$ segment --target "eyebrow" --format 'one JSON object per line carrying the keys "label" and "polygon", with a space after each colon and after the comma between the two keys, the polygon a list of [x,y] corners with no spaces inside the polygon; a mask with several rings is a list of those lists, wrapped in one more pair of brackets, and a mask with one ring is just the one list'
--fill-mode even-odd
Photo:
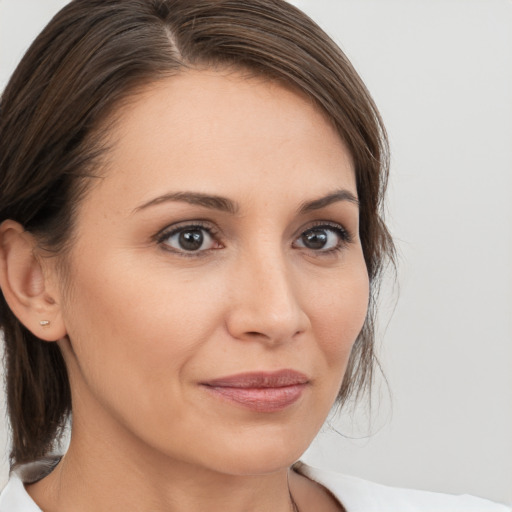
{"label": "eyebrow", "polygon": [[324,208],[336,202],[347,201],[354,204],[359,207],[359,201],[357,197],[351,192],[345,189],[341,189],[333,192],[321,198],[303,203],[299,208],[299,214],[303,214]]}
{"label": "eyebrow", "polygon": [[195,192],[177,192],[173,193],[168,193],[153,199],[135,208],[134,213],[152,206],[167,202],[183,202],[212,209],[234,214],[238,213],[239,209],[239,205],[235,202],[229,199],[219,196],[206,194]]}
{"label": "eyebrow", "polygon": [[[240,209],[239,204],[223,196],[212,195],[196,192],[175,192],[166,194],[157,197],[135,208],[133,212],[134,213],[147,208],[167,202],[183,202],[236,215]],[[349,190],[341,189],[333,192],[321,198],[305,202],[301,204],[298,210],[299,214],[303,214],[324,208],[336,202],[347,201],[359,206],[359,201]]]}

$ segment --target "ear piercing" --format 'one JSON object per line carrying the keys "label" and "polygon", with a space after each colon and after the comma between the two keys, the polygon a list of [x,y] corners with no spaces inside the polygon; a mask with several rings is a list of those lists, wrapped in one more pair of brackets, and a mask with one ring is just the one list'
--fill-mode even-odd
{"label": "ear piercing", "polygon": [[50,321],[46,320],[42,320],[39,322],[42,327],[48,327],[50,325]]}

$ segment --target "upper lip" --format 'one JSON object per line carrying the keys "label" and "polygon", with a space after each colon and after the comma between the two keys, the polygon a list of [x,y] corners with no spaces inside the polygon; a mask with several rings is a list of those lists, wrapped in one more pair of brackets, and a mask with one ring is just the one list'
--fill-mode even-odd
{"label": "upper lip", "polygon": [[248,372],[217,378],[203,382],[202,384],[213,387],[253,388],[275,388],[306,384],[310,381],[307,376],[300,372],[289,369],[266,372]]}

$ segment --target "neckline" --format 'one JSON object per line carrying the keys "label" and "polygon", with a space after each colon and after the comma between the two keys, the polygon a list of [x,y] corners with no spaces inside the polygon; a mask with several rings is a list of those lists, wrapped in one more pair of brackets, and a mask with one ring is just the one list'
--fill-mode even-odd
{"label": "neckline", "polygon": [[[29,494],[25,486],[38,482],[50,474],[61,461],[62,456],[49,456],[34,462],[24,464],[17,467],[13,470],[7,486],[16,487],[18,484],[23,494],[19,496],[23,501],[24,506],[30,505],[35,508],[38,512],[42,512],[36,503]],[[341,512],[348,512],[338,496],[321,481],[321,477],[316,469],[299,460],[291,466],[291,470],[319,485],[328,493],[337,504]],[[19,494],[20,490],[16,490],[16,494]]]}

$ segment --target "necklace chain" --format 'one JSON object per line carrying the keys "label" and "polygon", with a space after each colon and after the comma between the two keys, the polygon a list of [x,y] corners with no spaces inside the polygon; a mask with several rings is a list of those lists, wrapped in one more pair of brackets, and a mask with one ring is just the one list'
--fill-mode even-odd
{"label": "necklace chain", "polygon": [[292,508],[292,512],[300,512],[296,503],[291,493],[291,491],[289,491],[289,494],[291,502]]}
{"label": "necklace chain", "polygon": [[290,487],[289,476],[289,472],[287,475],[287,483],[289,496],[292,509],[291,508],[292,512],[300,512],[298,507],[293,497]]}

